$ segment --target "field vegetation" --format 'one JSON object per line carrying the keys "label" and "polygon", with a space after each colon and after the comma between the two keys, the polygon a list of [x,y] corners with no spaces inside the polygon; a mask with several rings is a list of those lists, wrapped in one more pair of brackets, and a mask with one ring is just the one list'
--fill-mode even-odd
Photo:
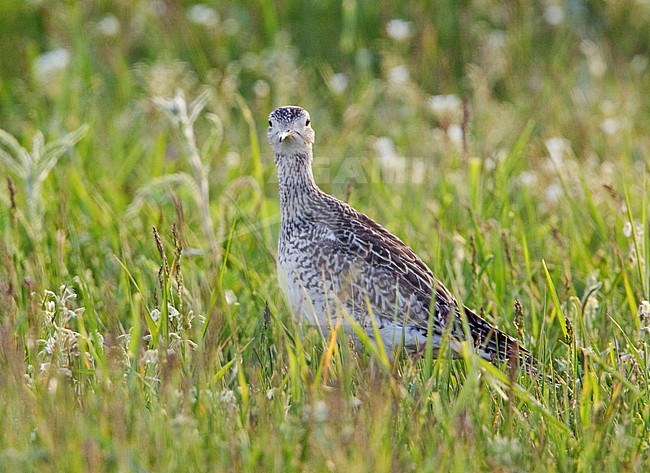
{"label": "field vegetation", "polygon": [[[380,2],[366,0],[195,2],[166,0],[75,2],[3,0],[0,9],[0,471],[45,472],[311,471],[316,472],[531,471],[648,471],[650,463],[650,9],[645,1],[554,0],[505,2],[495,0]],[[543,364],[555,383],[482,362],[467,349],[461,359],[389,356],[366,339],[354,345],[343,332],[323,340],[315,329],[293,318],[276,281],[275,262],[279,216],[275,170],[265,135],[269,111],[287,103],[308,108],[316,134],[315,175],[322,188],[355,206],[407,241],[460,300],[521,341]]]}

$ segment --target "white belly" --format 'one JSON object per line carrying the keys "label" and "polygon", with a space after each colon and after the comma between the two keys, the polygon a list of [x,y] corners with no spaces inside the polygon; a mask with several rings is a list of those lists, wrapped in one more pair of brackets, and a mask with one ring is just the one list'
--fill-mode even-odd
{"label": "white belly", "polygon": [[295,272],[296,270],[295,266],[289,262],[282,263],[278,260],[277,267],[277,274],[280,287],[285,297],[297,315],[304,316],[311,324],[319,323],[317,312],[312,299],[307,293],[305,289],[298,284]]}
{"label": "white belly", "polygon": [[[299,266],[289,259],[283,262],[277,261],[277,273],[280,286],[283,293],[296,315],[305,319],[308,323],[318,326],[323,334],[327,334],[330,328],[338,323],[348,327],[351,322],[343,313],[335,294],[330,290],[323,289],[331,285],[328,281],[324,281],[318,277],[315,269],[308,269]],[[309,274],[315,280],[320,280],[317,288],[311,287],[309,290],[300,283],[306,277],[305,273],[311,273],[313,270],[313,274]]]}
{"label": "white belly", "polygon": [[[283,265],[278,260],[277,267],[278,280],[282,291],[296,315],[302,318],[312,325],[316,325],[324,336],[328,336],[330,328],[339,324],[344,331],[353,334],[352,326],[355,322],[350,314],[346,313],[338,302],[335,294],[330,294],[330,298],[326,298],[323,291],[308,291],[298,283],[297,268],[291,261],[285,261]],[[390,352],[402,344],[408,347],[414,347],[423,346],[426,339],[422,334],[406,329],[401,321],[375,321],[374,328],[370,316],[366,315],[355,321],[361,326],[371,339],[375,339],[378,334],[385,348]],[[434,340],[434,345],[438,341]]]}

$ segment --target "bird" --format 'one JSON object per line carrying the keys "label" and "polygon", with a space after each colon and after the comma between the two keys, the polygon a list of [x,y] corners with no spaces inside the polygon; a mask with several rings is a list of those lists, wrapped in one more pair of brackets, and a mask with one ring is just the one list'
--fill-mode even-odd
{"label": "bird", "polygon": [[386,350],[395,351],[402,347],[410,354],[423,353],[428,343],[436,357],[448,339],[451,355],[459,356],[462,342],[470,340],[475,351],[483,359],[497,363],[508,362],[534,369],[540,364],[517,340],[489,323],[472,310],[460,304],[417,254],[399,238],[367,216],[344,202],[322,191],[315,181],[312,168],[315,134],[308,111],[298,106],[281,106],[269,114],[267,137],[274,153],[274,162],[277,170],[281,222],[278,241],[277,268],[279,283],[294,312],[327,333],[338,324],[353,333],[352,326],[356,323],[375,343],[379,337]]}

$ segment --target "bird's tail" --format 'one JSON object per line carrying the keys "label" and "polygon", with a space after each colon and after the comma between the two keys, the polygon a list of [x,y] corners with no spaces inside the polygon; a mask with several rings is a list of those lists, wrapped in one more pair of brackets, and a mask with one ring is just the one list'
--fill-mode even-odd
{"label": "bird's tail", "polygon": [[520,344],[516,339],[494,327],[473,311],[464,307],[464,314],[466,318],[469,330],[473,340],[475,348],[481,357],[491,362],[506,362],[512,365],[514,364],[526,370],[535,373],[539,373],[541,363],[535,358],[524,348]]}

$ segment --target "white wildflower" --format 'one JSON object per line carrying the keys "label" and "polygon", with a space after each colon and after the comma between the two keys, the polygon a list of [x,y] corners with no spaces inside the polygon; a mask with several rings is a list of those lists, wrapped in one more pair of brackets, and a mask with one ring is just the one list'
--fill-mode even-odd
{"label": "white wildflower", "polygon": [[187,13],[187,17],[190,22],[203,26],[208,27],[212,27],[216,26],[219,20],[219,16],[217,12],[211,7],[207,5],[203,4],[195,4],[188,9]]}
{"label": "white wildflower", "polygon": [[462,104],[460,98],[453,94],[447,95],[441,95],[431,96],[428,101],[428,104],[431,110],[437,115],[445,114],[449,111],[455,111],[459,110]]}
{"label": "white wildflower", "polygon": [[378,162],[388,182],[400,183],[404,183],[406,171],[406,161],[404,157],[398,155],[391,138],[387,137],[379,137],[373,143],[378,155]]}
{"label": "white wildflower", "polygon": [[460,149],[463,143],[463,132],[462,127],[458,124],[451,124],[447,129],[447,134],[451,142],[455,145]]}
{"label": "white wildflower", "polygon": [[51,336],[53,337],[48,337],[44,342],[43,350],[39,354],[51,355],[53,354],[58,344],[58,340],[56,336]]}
{"label": "white wildflower", "polygon": [[63,307],[64,317],[62,317],[66,320],[69,320],[75,318],[79,315],[83,314],[85,310],[86,309],[82,307],[74,310],[71,310],[66,307]]}
{"label": "white wildflower", "polygon": [[33,68],[37,80],[44,84],[48,83],[54,76],[67,67],[70,61],[70,52],[63,48],[60,48],[43,54],[34,59]]}
{"label": "white wildflower", "polygon": [[558,183],[552,183],[545,189],[544,194],[546,201],[553,204],[559,201],[559,200],[562,195],[562,186]]}
{"label": "white wildflower", "polygon": [[493,54],[497,53],[505,46],[507,42],[507,38],[504,32],[500,30],[494,30],[489,33],[487,40],[487,45],[489,49]]}
{"label": "white wildflower", "polygon": [[172,425],[175,427],[184,427],[195,428],[197,423],[196,419],[194,417],[183,414],[177,414],[172,421]]}
{"label": "white wildflower", "polygon": [[168,303],[168,313],[169,319],[173,320],[179,317],[180,313],[179,312],[173,305]]}
{"label": "white wildflower", "polygon": [[348,86],[348,79],[346,73],[335,73],[330,79],[328,85],[332,92],[338,95],[343,94],[347,90]]}
{"label": "white wildflower", "polygon": [[256,96],[261,98],[264,97],[268,97],[271,91],[271,88],[268,82],[264,80],[257,80],[253,86],[253,91]]}
{"label": "white wildflower", "polygon": [[192,326],[192,324],[195,318],[197,318],[192,309],[191,309],[187,312],[186,319],[187,323],[190,329]]}
{"label": "white wildflower", "polygon": [[115,15],[109,14],[103,17],[98,21],[97,25],[97,29],[100,34],[106,37],[114,37],[118,35],[120,31],[120,23],[118,19]]}
{"label": "white wildflower", "polygon": [[374,141],[374,145],[375,149],[379,155],[380,158],[387,157],[392,157],[396,155],[395,147],[391,138],[387,137],[379,137]]}
{"label": "white wildflower", "polygon": [[632,235],[632,226],[630,222],[628,221],[626,221],[622,230],[625,237],[630,238]]}
{"label": "white wildflower", "polygon": [[601,131],[608,135],[614,135],[620,130],[622,126],[621,121],[615,118],[607,118],[601,122],[600,127]]}
{"label": "white wildflower", "polygon": [[388,81],[393,85],[403,85],[409,81],[410,75],[408,67],[404,65],[400,65],[392,68],[388,71]]}
{"label": "white wildflower", "polygon": [[543,17],[545,21],[549,24],[553,26],[558,26],[564,21],[565,15],[564,11],[562,7],[558,5],[548,5],[544,10]]}
{"label": "white wildflower", "polygon": [[66,302],[70,300],[76,300],[77,298],[77,294],[76,294],[71,286],[61,285],[60,290],[63,294],[62,298],[64,302]]}
{"label": "white wildflower", "polygon": [[227,305],[232,305],[237,303],[238,301],[237,297],[233,290],[228,289],[224,291],[224,295]]}
{"label": "white wildflower", "polygon": [[430,109],[443,128],[447,128],[452,124],[457,124],[461,122],[462,118],[462,101],[458,96],[451,94],[446,95],[439,95],[433,96],[428,99],[428,105]]}
{"label": "white wildflower", "polygon": [[387,23],[386,28],[386,32],[389,37],[397,41],[402,41],[407,39],[412,36],[412,32],[411,23],[407,21],[400,19],[393,19]]}
{"label": "white wildflower", "polygon": [[158,352],[159,351],[150,349],[146,351],[145,352],[142,357],[142,363],[149,365],[150,364],[156,364],[158,361]]}
{"label": "white wildflower", "polygon": [[317,400],[312,408],[312,412],[314,420],[318,422],[323,422],[327,420],[329,415],[329,409],[326,403],[321,400]]}
{"label": "white wildflower", "polygon": [[241,158],[239,153],[235,151],[230,151],[225,154],[223,159],[227,167],[232,168],[239,166],[241,162]]}
{"label": "white wildflower", "polygon": [[571,155],[572,151],[570,143],[565,138],[559,137],[553,137],[545,140],[545,145],[549,154],[550,158],[554,165],[559,167],[563,165],[565,158]]}
{"label": "white wildflower", "polygon": [[165,99],[161,97],[154,97],[153,100],[157,107],[166,114],[175,126],[178,126],[187,120],[187,103],[183,91],[179,89],[173,98],[169,99]]}
{"label": "white wildflower", "polygon": [[626,221],[623,227],[623,233],[626,238],[632,238],[633,232],[636,233],[637,240],[642,241],[644,232],[643,226],[640,222],[636,221],[632,224],[630,221]]}
{"label": "white wildflower", "polygon": [[235,409],[237,405],[237,399],[235,394],[233,390],[228,389],[224,389],[219,395],[219,401],[224,404],[228,411],[231,411]]}
{"label": "white wildflower", "polygon": [[524,187],[530,187],[534,186],[537,182],[537,174],[531,171],[524,171],[518,176],[518,180],[520,184]]}
{"label": "white wildflower", "polygon": [[157,309],[152,309],[150,313],[151,319],[156,323],[160,320],[161,314],[160,310],[156,308]]}
{"label": "white wildflower", "polygon": [[54,318],[56,311],[56,305],[54,301],[46,301],[44,305],[44,307],[46,318],[50,320]]}

